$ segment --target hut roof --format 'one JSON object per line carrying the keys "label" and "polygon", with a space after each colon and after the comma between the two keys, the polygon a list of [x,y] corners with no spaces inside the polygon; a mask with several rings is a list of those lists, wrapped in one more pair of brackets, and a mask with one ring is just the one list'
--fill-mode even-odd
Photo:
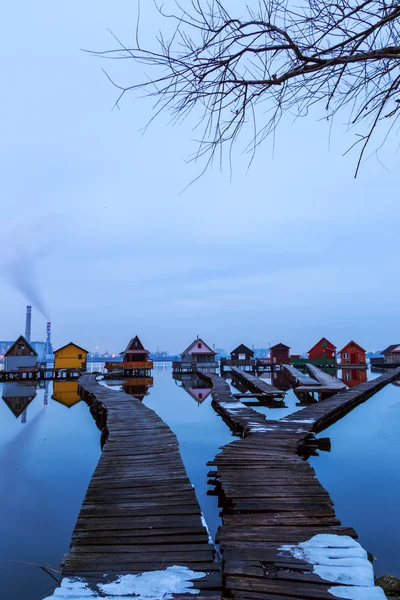
{"label": "hut roof", "polygon": [[330,342],[327,338],[323,337],[308,351],[309,353],[322,343],[326,342],[326,346],[332,348],[336,350],[336,346]]}
{"label": "hut roof", "polygon": [[119,354],[122,355],[129,353],[131,354],[135,353],[139,353],[141,354],[145,353],[149,354],[149,351],[145,349],[142,343],[137,335],[135,337],[130,340],[126,348],[123,352]]}
{"label": "hut roof", "polygon": [[284,348],[290,350],[290,347],[282,343],[278,343],[270,347],[270,350],[272,350],[280,348]]}
{"label": "hut roof", "polygon": [[349,348],[357,347],[361,352],[365,353],[367,351],[358,344],[352,340],[342,348],[338,353],[341,354],[348,351]]}
{"label": "hut roof", "polygon": [[240,344],[238,347],[231,351],[231,354],[238,352],[243,352],[251,354],[253,357],[254,355],[254,351],[245,345],[244,344]]}
{"label": "hut roof", "polygon": [[16,341],[10,347],[5,354],[5,357],[12,356],[14,356],[14,350],[16,347],[18,343],[24,343],[30,352],[32,352],[37,358],[38,354],[33,347],[24,337],[24,336],[20,335]]}
{"label": "hut roof", "polygon": [[209,354],[213,354],[216,355],[216,352],[211,349],[209,345],[204,342],[205,341],[200,338],[196,338],[181,354],[181,356],[182,356],[188,353],[193,347],[199,343],[202,343],[205,347],[205,348],[209,350]]}
{"label": "hut roof", "polygon": [[398,352],[399,350],[400,352],[400,344],[392,344],[384,350],[383,349],[382,354],[387,355],[385,354],[390,354],[394,351]]}
{"label": "hut roof", "polygon": [[72,342],[69,342],[69,343],[55,350],[54,349],[54,354],[60,351],[69,346],[73,346],[80,350],[81,350],[87,354],[89,353],[89,351]]}

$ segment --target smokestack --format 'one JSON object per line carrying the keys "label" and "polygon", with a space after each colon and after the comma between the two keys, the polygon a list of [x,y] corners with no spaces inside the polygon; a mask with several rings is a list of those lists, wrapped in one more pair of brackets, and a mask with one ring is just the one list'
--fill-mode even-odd
{"label": "smokestack", "polygon": [[53,348],[52,350],[51,337],[51,322],[47,322],[46,331],[46,341],[45,350],[46,354],[52,354]]}
{"label": "smokestack", "polygon": [[26,308],[26,321],[25,334],[25,338],[29,343],[31,340],[31,320],[32,308],[29,304]]}

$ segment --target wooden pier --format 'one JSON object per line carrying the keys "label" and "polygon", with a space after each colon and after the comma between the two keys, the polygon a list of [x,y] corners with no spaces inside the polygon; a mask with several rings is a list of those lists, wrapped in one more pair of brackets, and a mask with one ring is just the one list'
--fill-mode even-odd
{"label": "wooden pier", "polygon": [[[335,514],[330,496],[317,479],[314,470],[301,454],[308,444],[313,442],[314,433],[324,429],[389,383],[400,377],[400,369],[331,397],[320,403],[309,406],[279,421],[270,421],[235,400],[222,379],[219,383],[215,375],[209,376],[213,383],[213,405],[231,426],[243,438],[225,446],[210,465],[217,468],[209,474],[219,496],[223,522],[216,536],[222,552],[222,567],[224,586],[224,597],[240,600],[332,600],[335,596],[332,591],[339,584],[331,578],[340,570],[343,576],[343,565],[349,565],[344,571],[350,575],[356,571],[360,559],[349,560],[348,556],[364,556],[361,563],[370,574],[370,588],[364,587],[365,595],[372,591],[374,598],[385,598],[383,592],[374,586],[371,568],[361,547],[357,548],[356,554],[352,553],[352,539],[358,536],[351,527],[342,527]],[[333,535],[330,549],[324,549],[336,558],[330,564],[331,575],[318,575],[297,544],[311,540],[319,534]],[[345,577],[341,584],[342,590],[350,583]],[[341,539],[335,536],[349,536]]]}
{"label": "wooden pier", "polygon": [[256,377],[236,367],[231,367],[231,371],[232,375],[236,378],[248,388],[251,392],[265,395],[278,397],[282,398],[285,395],[283,391],[269,384],[264,380]]}
{"label": "wooden pier", "polygon": [[220,598],[221,582],[220,567],[216,553],[208,534],[194,490],[187,476],[180,454],[177,438],[156,413],[131,396],[100,385],[93,375],[83,375],[79,381],[79,393],[89,405],[102,434],[103,450],[87,491],[73,534],[69,553],[64,558],[63,577],[81,576],[93,589],[96,584],[112,581],[119,575],[140,573],[165,569],[174,565],[188,567],[191,571],[206,573],[204,577],[193,580],[194,588],[200,590],[197,599],[215,600]]}

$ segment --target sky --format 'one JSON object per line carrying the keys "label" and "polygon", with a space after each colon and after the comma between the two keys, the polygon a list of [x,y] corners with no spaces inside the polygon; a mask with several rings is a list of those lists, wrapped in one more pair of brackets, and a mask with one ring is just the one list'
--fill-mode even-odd
{"label": "sky", "polygon": [[[143,133],[143,129],[153,114],[153,99],[127,93],[118,110],[112,110],[118,93],[102,72],[104,67],[117,82],[127,86],[146,74],[146,67],[135,68],[132,61],[109,62],[81,51],[115,48],[109,29],[127,44],[134,42],[137,6],[134,1],[74,0],[24,2],[3,7],[1,114],[2,118],[1,177],[0,339],[12,340],[24,331],[25,305],[33,303],[33,339],[44,339],[46,319],[52,320],[54,346],[60,346],[71,340],[88,349],[115,352],[122,350],[131,336],[138,334],[147,348],[181,352],[197,334],[211,344],[230,350],[241,342],[261,348],[281,341],[291,346],[293,352],[305,352],[323,335],[340,347],[352,338],[371,351],[400,341],[398,310],[400,284],[397,272],[400,174],[396,138],[387,142],[378,161],[374,156],[363,165],[358,179],[353,179],[357,154],[342,155],[354,141],[339,116],[329,138],[329,124],[321,120],[322,112],[294,121],[289,115],[278,129],[273,149],[271,140],[261,146],[250,169],[240,147],[235,151],[233,171],[216,165],[185,191],[202,167],[187,160],[196,149],[196,115],[179,126],[171,126],[169,115],[162,115]],[[164,24],[149,2],[142,7],[141,42],[151,44]]]}

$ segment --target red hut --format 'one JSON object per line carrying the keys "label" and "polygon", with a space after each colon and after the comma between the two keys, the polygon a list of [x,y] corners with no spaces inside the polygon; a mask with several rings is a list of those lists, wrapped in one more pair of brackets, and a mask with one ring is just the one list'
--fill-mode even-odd
{"label": "red hut", "polygon": [[319,359],[323,361],[330,361],[335,360],[336,356],[336,348],[330,341],[323,337],[319,342],[308,351],[308,358],[312,360]]}
{"label": "red hut", "polygon": [[278,343],[270,348],[271,356],[271,362],[274,364],[289,364],[290,358],[289,356],[290,352],[290,347],[282,343]]}
{"label": "red hut", "polygon": [[352,340],[345,346],[341,349],[339,353],[341,358],[341,364],[366,364],[366,351],[360,345],[356,343]]}

